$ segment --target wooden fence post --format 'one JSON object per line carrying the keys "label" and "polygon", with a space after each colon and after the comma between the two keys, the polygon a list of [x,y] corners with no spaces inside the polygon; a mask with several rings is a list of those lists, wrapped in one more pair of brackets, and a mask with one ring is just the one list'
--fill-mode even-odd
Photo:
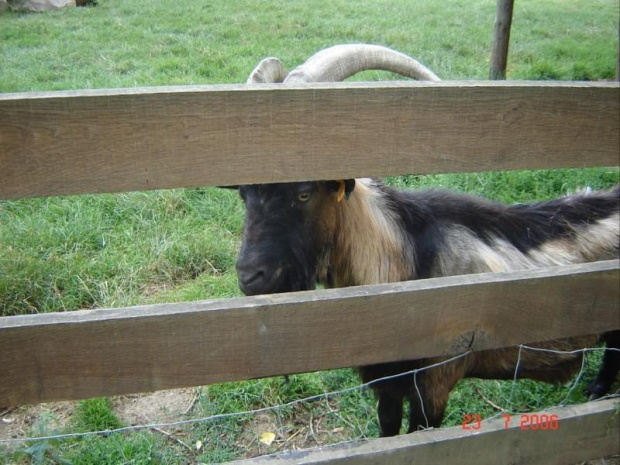
{"label": "wooden fence post", "polygon": [[490,79],[493,80],[505,79],[506,75],[507,59],[509,44],[510,30],[511,26],[514,0],[497,0],[497,8],[495,25],[494,30],[494,36],[491,60]]}
{"label": "wooden fence post", "polygon": [[620,81],[620,30],[618,30],[618,55],[616,55],[616,81]]}

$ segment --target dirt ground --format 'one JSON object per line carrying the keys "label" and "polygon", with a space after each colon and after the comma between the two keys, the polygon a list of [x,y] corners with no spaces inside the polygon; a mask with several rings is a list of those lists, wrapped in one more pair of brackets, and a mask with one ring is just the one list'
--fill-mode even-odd
{"label": "dirt ground", "polygon": [[[258,414],[238,440],[245,451],[241,458],[255,457],[260,455],[311,448],[346,440],[342,433],[342,428],[330,428],[325,426],[326,414],[337,414],[337,410],[331,410],[317,416],[306,410],[300,410],[292,419],[283,424],[271,413]],[[124,425],[143,425],[169,423],[185,419],[194,408],[198,398],[196,388],[186,388],[150,393],[111,397],[113,410]],[[38,434],[43,426],[46,432],[61,431],[68,424],[77,406],[78,402],[55,402],[31,406],[24,406],[12,409],[0,409],[0,440],[23,438]],[[620,455],[584,462],[574,465],[620,465]],[[168,432],[165,427],[157,428],[151,429],[189,448],[196,447],[185,443],[173,433]],[[271,443],[265,444],[262,440],[262,433],[275,433]]]}
{"label": "dirt ground", "polygon": [[[331,404],[321,413],[313,413],[306,409],[296,409],[295,414],[284,421],[273,412],[266,412],[258,414],[250,421],[245,430],[235,441],[243,451],[239,459],[283,452],[307,449],[347,440],[344,428],[329,426],[328,416],[338,414],[336,406]],[[186,388],[149,393],[111,397],[113,411],[124,425],[151,425],[176,422],[196,415],[188,415],[195,409],[198,398],[198,391],[194,388]],[[24,406],[13,409],[0,409],[0,439],[15,439],[40,435],[42,430],[46,433],[62,432],[76,410],[78,402],[55,402],[31,406]],[[190,456],[196,453],[197,444],[189,443],[187,435],[181,430],[173,427],[162,426],[150,428],[154,433],[164,435],[171,442],[189,449]]]}
{"label": "dirt ground", "polygon": [[[257,414],[237,441],[245,452],[238,458],[247,458],[265,454],[304,449],[315,447],[346,440],[342,428],[331,428],[326,426],[326,414],[337,414],[337,410],[330,410],[316,416],[306,410],[300,409],[293,418],[282,424],[272,412]],[[113,411],[124,425],[151,425],[174,422],[188,418],[188,414],[195,408],[198,397],[196,388],[185,388],[140,394],[111,397]],[[78,402],[55,402],[44,404],[7,409],[0,409],[0,439],[4,440],[30,437],[40,435],[43,430],[46,434],[63,431],[77,408]],[[165,435],[170,440],[191,448],[197,446],[185,443],[185,435],[174,429],[163,426],[151,428],[155,432]],[[264,433],[275,435],[268,445],[261,440]]]}
{"label": "dirt ground", "polygon": [[[181,420],[193,407],[196,400],[196,390],[192,388],[159,391],[152,393],[112,397],[112,403],[114,411],[123,424],[128,425],[164,423]],[[30,436],[38,431],[40,427],[45,426],[45,431],[60,431],[70,420],[77,406],[77,402],[54,402],[44,404],[0,410],[0,439],[22,438]]]}

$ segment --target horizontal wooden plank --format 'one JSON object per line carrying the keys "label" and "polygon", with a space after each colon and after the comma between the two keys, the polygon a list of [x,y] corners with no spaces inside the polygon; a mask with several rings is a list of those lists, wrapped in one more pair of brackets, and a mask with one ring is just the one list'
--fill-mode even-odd
{"label": "horizontal wooden plank", "polygon": [[473,351],[584,334],[592,334],[620,327],[619,300],[619,260],[510,273],[472,275],[381,285],[187,303],[8,317],[0,318],[0,405],[14,405],[148,391],[382,362],[461,353],[467,349],[461,341],[467,340]]}
{"label": "horizontal wooden plank", "polygon": [[11,94],[0,94],[0,198],[11,198],[183,187],[405,174],[617,165],[620,148],[620,88],[618,83],[481,82],[405,82],[316,84],[302,87],[262,86],[215,86]]}
{"label": "horizontal wooden plank", "polygon": [[459,427],[425,431],[411,434],[307,451],[301,451],[229,463],[238,465],[361,464],[369,465],[380,464],[401,465],[415,463],[420,465],[457,463],[461,465],[494,465],[503,463],[537,465],[555,465],[576,464],[587,460],[620,454],[620,417],[618,413],[620,403],[616,398],[603,401],[552,409],[532,415],[556,415],[558,419],[557,429],[540,430],[522,429],[521,420],[525,421],[524,428],[529,424],[526,418],[519,415],[512,415],[507,427],[504,417],[482,423],[478,431],[467,431]]}

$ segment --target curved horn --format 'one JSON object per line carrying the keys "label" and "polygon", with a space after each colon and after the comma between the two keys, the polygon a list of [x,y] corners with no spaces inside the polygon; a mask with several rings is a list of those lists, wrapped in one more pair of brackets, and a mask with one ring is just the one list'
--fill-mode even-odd
{"label": "curved horn", "polygon": [[282,62],[277,58],[270,57],[262,60],[254,69],[251,73],[247,81],[248,84],[259,83],[280,83],[284,81],[288,74]]}
{"label": "curved horn", "polygon": [[383,46],[362,44],[351,44],[349,45],[339,45],[320,51],[290,73],[283,82],[287,84],[293,84],[311,82],[330,82],[341,81],[361,71],[368,70],[383,70],[420,80],[435,81],[440,81],[440,78],[418,61],[392,49]]}

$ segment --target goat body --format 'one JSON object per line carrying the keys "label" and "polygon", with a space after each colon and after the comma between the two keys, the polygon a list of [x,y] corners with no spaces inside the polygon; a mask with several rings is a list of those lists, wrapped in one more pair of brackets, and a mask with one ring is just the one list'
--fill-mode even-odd
{"label": "goat body", "polygon": [[[443,191],[405,192],[389,188],[376,180],[350,180],[244,186],[239,189],[246,206],[243,241],[237,265],[240,289],[248,295],[313,289],[317,282],[327,287],[352,286],[472,273],[507,271],[619,258],[619,189],[589,195],[577,195],[535,204],[508,206]],[[456,381],[465,377],[505,379],[513,376],[518,355],[517,348],[473,353],[432,370],[419,372],[415,378],[406,376],[372,385],[378,397],[378,412],[382,436],[396,435],[400,431],[404,399],[410,400],[409,431],[440,424],[449,394]],[[289,74],[277,58],[262,60],[251,74],[247,83],[281,82],[285,85],[313,82],[340,81],[363,70],[380,69],[426,81],[440,81],[435,74],[416,60],[386,47],[362,44],[334,46],[319,52]],[[523,352],[520,359],[518,375],[550,382],[565,382],[581,364],[581,355]],[[442,359],[428,359],[360,367],[359,372],[366,382],[416,369]],[[620,367],[620,351],[606,351],[599,376],[588,388],[594,398],[608,392]],[[594,344],[594,336],[549,342],[539,347],[568,351]],[[620,348],[620,330],[603,335],[608,347]]]}
{"label": "goat body", "polygon": [[[438,190],[420,191],[400,191],[368,178],[355,180],[242,186],[239,191],[246,204],[243,242],[237,265],[240,287],[248,295],[311,289],[318,283],[328,287],[337,287],[383,283],[471,273],[507,271],[619,258],[619,214],[620,186],[605,192],[573,195],[546,202],[508,206],[465,195]],[[378,398],[378,416],[383,437],[398,434],[401,427],[404,399],[410,401],[409,430],[440,425],[450,391],[458,380],[467,377],[512,379],[519,354],[515,347],[473,353],[437,368],[417,373],[416,378],[406,376],[374,384],[373,388]],[[566,382],[581,365],[582,354],[561,354],[524,351],[519,358],[519,377],[559,383]],[[366,382],[416,369],[446,359],[437,358],[372,365],[358,368],[362,379]],[[594,397],[608,393],[620,366],[620,353],[607,350],[599,377],[589,388]],[[596,336],[565,339],[538,344],[542,348],[564,351],[593,346]],[[620,348],[620,330],[604,334],[608,347]],[[348,200],[340,200],[344,189]]]}

